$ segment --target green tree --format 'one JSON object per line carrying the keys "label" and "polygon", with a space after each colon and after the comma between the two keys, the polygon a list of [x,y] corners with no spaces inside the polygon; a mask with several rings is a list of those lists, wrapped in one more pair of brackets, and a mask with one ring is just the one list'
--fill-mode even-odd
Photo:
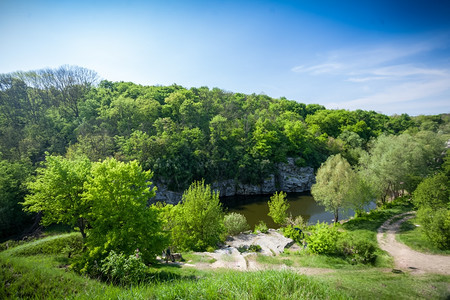
{"label": "green tree", "polygon": [[288,210],[290,205],[289,204],[286,198],[286,193],[282,192],[275,192],[275,193],[270,199],[268,203],[269,208],[269,212],[268,215],[273,219],[276,224],[285,224],[288,216],[287,211]]}
{"label": "green tree", "polygon": [[337,222],[339,217],[339,209],[348,207],[350,202],[349,199],[351,196],[352,190],[355,185],[356,176],[349,163],[339,154],[338,155],[330,156],[325,163],[324,162],[317,172],[316,179],[316,183],[312,186],[311,191],[314,198],[319,204],[324,206],[326,210],[334,213],[334,222]]}
{"label": "green tree", "polygon": [[182,201],[179,205],[175,219],[175,225],[173,229],[172,235],[176,246],[183,250],[205,251],[208,246],[216,247],[218,242],[222,240],[224,229],[223,220],[224,216],[219,198],[219,192],[212,192],[209,185],[205,185],[204,181],[195,181],[183,194]]}
{"label": "green tree", "polygon": [[20,204],[24,199],[26,192],[24,182],[31,172],[31,165],[29,161],[22,161],[12,162],[5,160],[0,160],[0,238],[6,237],[17,233],[24,228],[24,226],[30,218],[24,213]]}
{"label": "green tree", "polygon": [[78,158],[73,160],[69,160],[60,156],[55,156],[47,154],[43,167],[37,169],[37,175],[27,183],[27,187],[30,193],[25,198],[23,203],[25,211],[32,212],[43,212],[42,222],[45,226],[54,223],[60,223],[69,225],[79,230],[84,238],[86,238],[87,221],[86,219],[89,205],[82,201],[83,186],[91,169],[91,162],[86,158]]}
{"label": "green tree", "polygon": [[135,161],[128,163],[120,162],[112,158],[93,164],[91,173],[84,186],[85,191],[82,196],[84,203],[90,207],[88,216],[90,227],[86,243],[90,258],[104,258],[112,250],[128,255],[132,254],[138,248],[145,262],[153,261],[156,254],[160,253],[165,247],[167,240],[161,229],[161,224],[156,208],[147,205],[149,200],[155,196],[155,190],[150,188],[152,175],[151,171],[143,171],[139,164]]}
{"label": "green tree", "polygon": [[383,135],[379,136],[372,146],[368,155],[361,156],[361,168],[364,177],[368,179],[376,194],[383,204],[388,198],[396,197],[405,190],[412,194],[420,181],[436,168],[436,162],[441,154],[444,150],[444,144],[441,137],[434,133],[430,132],[422,132],[413,136],[407,133],[404,133],[398,136],[388,135]]}

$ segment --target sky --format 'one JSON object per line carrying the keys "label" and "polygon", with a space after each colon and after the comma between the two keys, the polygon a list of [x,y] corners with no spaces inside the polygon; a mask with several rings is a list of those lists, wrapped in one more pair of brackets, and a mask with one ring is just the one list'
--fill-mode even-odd
{"label": "sky", "polygon": [[328,108],[373,110],[389,115],[406,113],[410,115],[450,113],[450,1],[418,0],[361,0],[237,1],[233,0],[211,1],[141,1],[65,0],[49,1],[0,0],[0,73],[58,67],[62,65],[74,65],[94,70],[104,79],[112,81],[130,81],[144,85],[170,85],[174,83],[187,87],[214,87],[233,92],[264,94],[275,98],[284,97],[304,103],[318,103]]}

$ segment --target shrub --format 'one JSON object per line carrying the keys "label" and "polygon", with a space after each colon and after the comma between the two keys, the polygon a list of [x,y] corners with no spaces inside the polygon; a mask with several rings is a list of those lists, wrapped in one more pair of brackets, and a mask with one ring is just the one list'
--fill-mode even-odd
{"label": "shrub", "polygon": [[290,238],[296,242],[296,243],[300,243],[303,238],[304,240],[304,235],[300,227],[298,226],[292,226],[290,225],[283,228],[282,227],[282,232],[285,237]]}
{"label": "shrub", "polygon": [[443,250],[450,249],[450,210],[443,208],[433,211],[431,208],[427,207],[419,209],[417,214],[419,222],[423,225],[422,229],[426,236],[429,241],[438,248]]}
{"label": "shrub", "polygon": [[232,213],[225,215],[224,220],[224,225],[226,229],[228,235],[236,235],[240,233],[249,229],[249,226],[246,219],[244,215],[237,213],[232,212]]}
{"label": "shrub", "polygon": [[221,204],[219,198],[219,193],[211,190],[210,185],[206,185],[203,179],[202,181],[195,181],[183,194],[181,203],[177,205],[175,217],[175,224],[172,230],[172,236],[175,246],[180,250],[187,250],[202,251],[206,250],[209,246],[214,247],[223,240],[225,229],[223,224],[224,216]]}
{"label": "shrub", "polygon": [[137,248],[134,255],[127,257],[123,254],[118,254],[114,251],[110,251],[108,255],[102,262],[101,270],[102,274],[106,277],[108,281],[115,283],[126,284],[137,283],[143,280],[145,277],[146,266],[143,262],[138,249]]}
{"label": "shrub", "polygon": [[286,223],[289,225],[295,226],[301,229],[304,229],[306,226],[306,222],[302,216],[300,215],[293,217],[291,213],[290,216],[287,218]]}
{"label": "shrub", "polygon": [[325,223],[318,223],[310,227],[311,231],[311,235],[307,237],[308,248],[310,252],[317,254],[335,254],[337,251],[337,242],[339,238],[340,234],[335,226],[331,226]]}
{"label": "shrub", "polygon": [[254,233],[259,233],[257,232],[266,233],[268,232],[268,228],[266,224],[262,221],[261,221],[256,225],[255,226]]}
{"label": "shrub", "polygon": [[253,252],[260,252],[262,250],[261,246],[256,244],[253,244],[248,247],[248,251]]}
{"label": "shrub", "polygon": [[342,236],[338,243],[337,247],[339,252],[354,263],[361,263],[366,264],[375,262],[376,257],[376,253],[375,255],[376,248],[375,244],[369,240],[353,235],[346,234]]}
{"label": "shrub", "polygon": [[268,203],[269,209],[269,213],[268,215],[273,219],[276,224],[285,224],[287,217],[288,217],[287,212],[290,206],[286,198],[286,193],[282,192],[278,193],[277,191],[271,198],[270,196],[270,200]]}

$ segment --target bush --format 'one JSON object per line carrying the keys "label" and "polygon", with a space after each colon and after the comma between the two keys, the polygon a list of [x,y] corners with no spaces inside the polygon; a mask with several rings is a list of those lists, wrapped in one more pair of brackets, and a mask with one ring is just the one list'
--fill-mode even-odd
{"label": "bush", "polygon": [[290,205],[289,204],[286,198],[287,197],[286,193],[282,192],[278,193],[277,191],[270,199],[268,203],[269,208],[269,212],[268,215],[273,219],[276,224],[285,224],[288,216],[287,213],[287,209],[288,211]]}
{"label": "bush", "polygon": [[317,254],[337,254],[337,242],[339,238],[340,233],[335,226],[324,223],[317,223],[316,225],[310,226],[311,231],[311,235],[307,237],[308,248],[310,252]]}
{"label": "bush", "polygon": [[284,236],[293,240],[297,243],[300,243],[303,238],[304,240],[304,235],[301,229],[301,227],[297,226],[292,226],[290,225],[281,229]]}
{"label": "bush", "polygon": [[203,179],[202,181],[195,181],[183,194],[181,203],[177,205],[172,232],[173,242],[178,249],[182,251],[184,250],[205,251],[209,246],[214,247],[223,240],[225,229],[223,221],[224,217],[221,203],[219,199],[219,193],[211,190],[210,185],[206,185]]}
{"label": "bush", "polygon": [[376,257],[376,253],[375,255],[376,248],[375,244],[369,240],[353,235],[346,234],[342,236],[337,245],[338,251],[344,256],[350,260],[354,263],[361,263],[366,264],[375,262]]}
{"label": "bush", "polygon": [[240,233],[249,229],[249,226],[246,219],[244,215],[237,213],[232,212],[232,213],[225,215],[224,220],[224,225],[226,229],[228,235],[236,235]]}
{"label": "bush", "polygon": [[450,210],[443,208],[434,211],[429,207],[419,209],[417,215],[418,219],[427,238],[430,242],[438,248],[442,250],[450,249]]}
{"label": "bush", "polygon": [[134,255],[131,255],[127,258],[124,254],[118,254],[114,251],[110,251],[107,257],[102,261],[101,272],[105,276],[107,280],[114,283],[127,284],[137,283],[141,281],[145,278],[145,272],[147,268],[143,262],[138,250],[137,248]]}
{"label": "bush", "polygon": [[253,252],[260,252],[262,250],[261,246],[256,244],[253,244],[249,246],[248,251]]}
{"label": "bush", "polygon": [[266,224],[262,221],[261,221],[256,225],[255,226],[254,232],[255,234],[259,232],[263,233],[267,233],[268,232],[268,228]]}

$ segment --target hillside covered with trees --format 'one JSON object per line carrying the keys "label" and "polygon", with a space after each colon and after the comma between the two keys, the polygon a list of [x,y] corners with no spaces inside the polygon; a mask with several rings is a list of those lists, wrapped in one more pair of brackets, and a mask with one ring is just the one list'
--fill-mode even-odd
{"label": "hillside covered with trees", "polygon": [[[405,132],[402,144],[397,144],[399,153],[414,140],[411,136],[427,137],[426,132],[441,134],[449,132],[449,115],[411,117],[405,114],[388,116],[372,111],[329,110],[318,104],[305,104],[283,98],[275,99],[265,95],[234,93],[215,88],[202,87],[187,89],[176,84],[169,86],[143,86],[128,82],[100,81],[95,72],[81,67],[65,66],[56,69],[49,69],[0,75],[0,191],[1,195],[0,236],[19,232],[30,216],[23,213],[21,203],[28,192],[25,184],[49,154],[64,156],[72,160],[87,159],[94,162],[111,157],[124,162],[135,160],[146,170],[153,171],[153,180],[165,184],[173,191],[184,191],[193,181],[204,179],[207,184],[217,180],[232,179],[245,183],[259,183],[274,170],[274,166],[292,156],[299,166],[311,166],[317,169],[331,155],[340,153],[353,167],[362,162],[372,174],[383,176],[374,171],[383,160],[367,158],[367,151],[381,157],[386,149],[373,147],[375,138],[384,137],[383,146],[393,145],[390,140]],[[387,185],[384,191],[396,190]]]}

